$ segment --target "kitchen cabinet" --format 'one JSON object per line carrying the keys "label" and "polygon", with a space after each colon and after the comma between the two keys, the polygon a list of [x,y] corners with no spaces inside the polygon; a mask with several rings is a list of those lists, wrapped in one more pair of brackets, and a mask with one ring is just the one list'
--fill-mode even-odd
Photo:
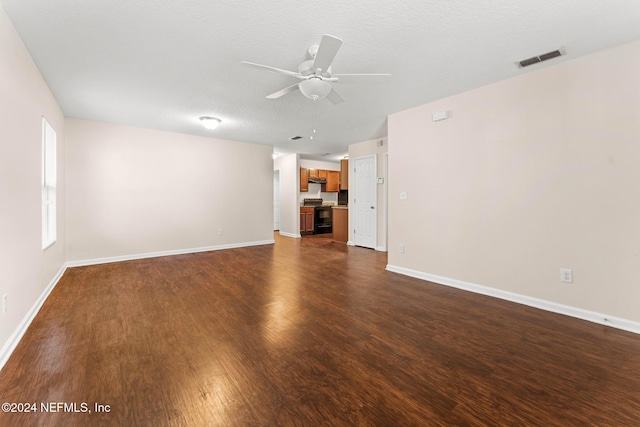
{"label": "kitchen cabinet", "polygon": [[329,192],[339,192],[340,188],[340,171],[325,171],[327,174],[326,178],[327,180],[324,191]]}
{"label": "kitchen cabinet", "polygon": [[314,231],[314,207],[300,207],[300,234],[312,234]]}
{"label": "kitchen cabinet", "polygon": [[337,242],[346,243],[348,240],[348,208],[345,206],[338,206],[332,208],[333,212],[333,240]]}
{"label": "kitchen cabinet", "polygon": [[340,190],[348,190],[349,166],[349,164],[348,159],[342,159],[340,162]]}
{"label": "kitchen cabinet", "polygon": [[341,172],[339,171],[319,169],[310,169],[300,167],[300,192],[309,192],[309,179],[312,178],[325,179],[327,183],[323,183],[321,190],[323,192],[339,192],[341,188]]}
{"label": "kitchen cabinet", "polygon": [[300,192],[308,192],[309,169],[305,168],[300,168]]}

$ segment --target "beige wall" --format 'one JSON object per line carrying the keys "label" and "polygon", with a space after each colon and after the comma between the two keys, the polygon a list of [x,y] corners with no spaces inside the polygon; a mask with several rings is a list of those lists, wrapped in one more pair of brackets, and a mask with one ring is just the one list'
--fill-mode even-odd
{"label": "beige wall", "polygon": [[187,249],[241,244],[273,240],[273,172],[272,147],[74,119],[67,119],[67,261],[89,260]]}
{"label": "beige wall", "polygon": [[306,159],[300,159],[300,167],[304,168],[313,169],[320,169],[338,171],[340,170],[340,163],[335,162],[323,161],[312,160]]}
{"label": "beige wall", "polygon": [[[638,189],[640,174],[640,41],[539,70],[389,116],[389,265],[463,281],[633,321],[640,321],[640,201]],[[559,268],[573,268],[574,284],[560,283]],[[435,111],[451,111],[451,119],[433,123],[430,118]],[[398,200],[401,191],[408,192],[408,200]],[[407,248],[403,255],[397,250],[401,243]]]}
{"label": "beige wall", "polygon": [[[350,207],[349,214],[349,242],[353,243],[355,239],[354,230],[355,226],[354,221],[353,201],[355,194],[355,183],[353,171],[353,161],[358,158],[374,155],[376,156],[377,177],[384,177],[384,184],[377,184],[377,214],[376,249],[382,251],[387,251],[387,220],[386,205],[387,179],[385,165],[387,160],[388,144],[388,138],[384,137],[349,145],[348,150],[350,163],[349,178],[349,197],[348,202]],[[381,140],[382,145],[379,144]]]}
{"label": "beige wall", "polygon": [[[8,311],[4,316],[0,310],[0,357],[2,359],[17,331],[64,264],[65,258],[64,199],[65,195],[64,178],[65,134],[63,114],[29,54],[5,13],[0,5],[0,197],[2,201],[0,209],[0,302],[3,295],[8,295]],[[57,242],[45,251],[41,250],[41,162],[42,126],[41,122],[43,115],[57,133],[58,176],[57,207]]]}

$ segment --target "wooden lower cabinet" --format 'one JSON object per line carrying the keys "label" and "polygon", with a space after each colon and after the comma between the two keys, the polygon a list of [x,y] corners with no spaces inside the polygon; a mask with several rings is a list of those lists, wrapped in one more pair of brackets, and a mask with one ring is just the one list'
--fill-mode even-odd
{"label": "wooden lower cabinet", "polygon": [[300,207],[300,234],[312,234],[314,231],[314,207]]}
{"label": "wooden lower cabinet", "polygon": [[348,239],[348,208],[344,207],[335,207],[331,210],[333,211],[333,240],[337,242],[347,243]]}

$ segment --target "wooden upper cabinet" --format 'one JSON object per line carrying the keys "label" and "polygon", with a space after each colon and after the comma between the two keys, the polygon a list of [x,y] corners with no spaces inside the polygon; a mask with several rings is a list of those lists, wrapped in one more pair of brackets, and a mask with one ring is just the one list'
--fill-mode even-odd
{"label": "wooden upper cabinet", "polygon": [[348,190],[349,167],[349,164],[348,159],[342,159],[340,162],[340,190]]}
{"label": "wooden upper cabinet", "polygon": [[300,192],[308,192],[309,169],[305,168],[300,168]]}
{"label": "wooden upper cabinet", "polygon": [[318,169],[310,169],[300,167],[300,192],[309,192],[309,178],[325,178],[327,182],[322,184],[321,192],[339,192],[341,188],[341,172],[337,171]]}
{"label": "wooden upper cabinet", "polygon": [[340,172],[338,171],[327,171],[326,170],[327,174],[326,180],[327,179],[325,190],[327,192],[339,192],[340,188]]}

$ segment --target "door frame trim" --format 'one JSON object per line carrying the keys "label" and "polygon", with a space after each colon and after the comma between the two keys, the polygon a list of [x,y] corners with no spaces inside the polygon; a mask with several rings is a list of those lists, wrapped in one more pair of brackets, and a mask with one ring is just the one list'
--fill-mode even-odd
{"label": "door frame trim", "polygon": [[[375,221],[374,233],[375,240],[372,246],[364,246],[358,245],[356,233],[353,234],[353,245],[369,248],[377,250],[378,236],[378,227],[379,217],[378,215],[379,207],[377,191],[377,178],[378,156],[376,153],[353,158],[353,167],[354,169],[353,173],[354,193],[353,199],[358,200],[357,187],[357,179],[356,164],[358,160],[362,160],[372,158],[373,162],[374,177],[373,182],[374,187],[373,194],[375,201],[375,208],[376,212]],[[353,228],[358,229],[357,216],[357,201],[354,205]]]}

